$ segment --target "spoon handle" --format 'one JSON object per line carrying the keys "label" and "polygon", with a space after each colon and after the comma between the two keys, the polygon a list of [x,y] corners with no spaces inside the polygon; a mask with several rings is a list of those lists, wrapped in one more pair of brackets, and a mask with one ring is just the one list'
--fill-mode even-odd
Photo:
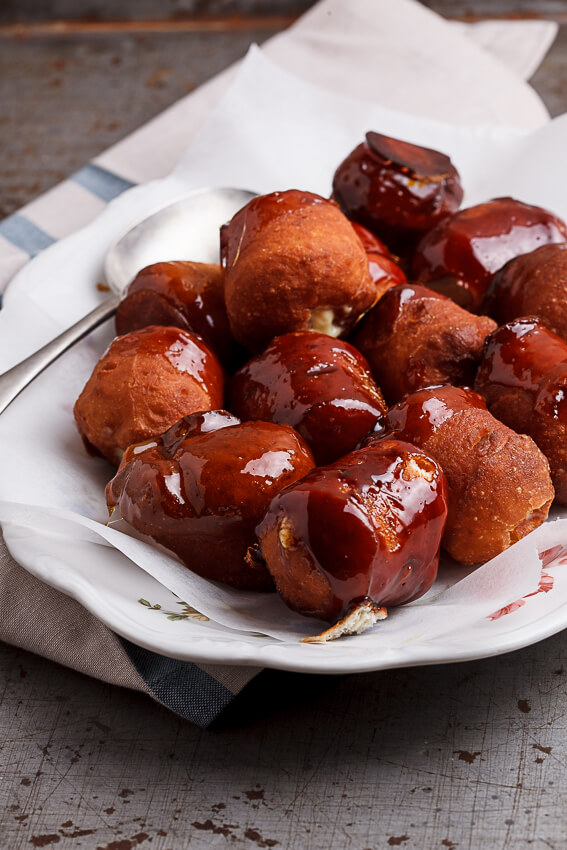
{"label": "spoon handle", "polygon": [[34,353],[12,368],[0,375],[0,415],[23,389],[27,386],[47,367],[66,351],[90,332],[110,318],[116,310],[120,299],[119,295],[112,295],[101,304],[72,326]]}

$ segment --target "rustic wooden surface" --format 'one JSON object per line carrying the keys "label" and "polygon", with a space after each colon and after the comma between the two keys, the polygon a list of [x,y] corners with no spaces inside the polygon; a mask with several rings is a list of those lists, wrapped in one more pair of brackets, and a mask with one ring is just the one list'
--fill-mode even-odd
{"label": "rustic wooden surface", "polygon": [[[368,850],[398,846],[407,850],[442,848],[560,849],[567,847],[565,764],[567,760],[567,633],[513,654],[477,662],[336,678],[266,673],[252,684],[214,731],[200,731],[143,696],[108,686],[8,646],[0,647],[0,848],[98,848],[104,850],[251,847]],[[25,40],[0,32],[0,140],[3,168],[0,173],[0,209],[5,215],[82,164],[245,51],[248,43],[271,35],[272,23],[254,29],[180,35],[175,32],[92,35],[88,29],[65,37],[46,36]],[[567,111],[567,22],[533,82],[554,114]],[[567,19],[566,2],[516,3],[438,2],[428,4],[449,15],[509,13],[519,9]],[[0,21],[16,20],[15,9],[31,14],[32,3],[5,3]],[[71,7],[62,1],[49,7],[60,12]],[[170,13],[179,12],[181,2],[166,4]],[[99,19],[111,4],[100,1]],[[247,11],[263,12],[251,2]],[[219,0],[217,14],[227,10]]]}
{"label": "rustic wooden surface", "polygon": [[[145,14],[145,19],[131,22],[130,28],[111,31],[98,29],[115,7],[113,0],[95,0],[87,5],[65,0],[43,5],[33,0],[4,0],[0,5],[0,149],[0,218],[9,215],[33,197],[42,193],[242,55],[253,41],[261,43],[281,26],[311,4],[313,0],[280,0],[268,8],[266,0],[249,0],[232,5],[253,11],[252,25],[244,28],[242,18],[237,26],[233,18],[213,18],[218,29],[208,29],[207,16],[197,18],[194,31],[180,31],[180,9],[203,8],[204,2],[173,0],[163,4],[148,0],[141,4],[125,3],[120,6],[123,18],[133,8]],[[541,69],[536,74],[532,83],[545,100],[553,116],[567,110],[567,0],[542,0],[520,3],[507,1],[430,0],[425,4],[445,15],[463,19],[477,8],[492,15],[507,14],[516,7],[535,10],[538,16],[565,20],[558,37]],[[65,34],[50,33],[49,26],[61,25],[61,15],[75,9],[75,19],[67,19]],[[155,21],[160,11],[165,29],[146,29],[151,10]],[[95,21],[78,18],[81,7],[96,12]],[[36,34],[26,36],[11,29],[17,24]],[[208,7],[217,13],[227,6],[219,0]],[[42,19],[45,28],[30,29]],[[259,14],[269,8],[270,16]],[[27,26],[21,19],[27,13]]]}

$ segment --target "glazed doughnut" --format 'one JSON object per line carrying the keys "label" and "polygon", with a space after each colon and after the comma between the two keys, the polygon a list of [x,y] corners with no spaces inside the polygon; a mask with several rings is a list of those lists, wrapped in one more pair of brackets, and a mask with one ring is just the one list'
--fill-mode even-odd
{"label": "glazed doughnut", "polygon": [[256,541],[254,530],[274,495],[281,489],[305,475],[314,465],[311,453],[301,438],[288,426],[262,422],[240,424],[238,419],[224,411],[213,411],[185,417],[162,436],[131,447],[126,451],[117,474],[107,487],[107,503],[110,509],[118,507],[124,520],[176,554],[187,567],[202,576],[245,590],[269,590],[274,588],[269,573],[261,563],[250,563],[245,560],[246,552]]}
{"label": "glazed doughnut", "polygon": [[347,217],[365,226],[386,242],[389,248],[402,257],[408,255],[418,239],[444,217],[456,211],[461,203],[463,193],[458,172],[447,155],[431,149],[392,138],[375,132],[368,132],[364,142],[356,147],[338,167],[333,178],[333,196]]}
{"label": "glazed doughnut", "polygon": [[437,463],[416,447],[397,440],[384,440],[364,449],[354,451],[329,466],[317,468],[274,498],[257,530],[262,555],[280,593],[287,605],[302,614],[331,622],[346,614],[351,607],[368,599],[378,605],[398,605],[416,599],[428,590],[437,575],[440,542],[447,513],[447,496],[445,479]]}
{"label": "glazed doughnut", "polygon": [[389,289],[355,329],[351,342],[368,360],[374,377],[389,404],[398,402],[404,394],[431,385],[445,383],[468,385],[472,383],[486,337],[497,325],[489,317],[471,314],[446,297],[417,284],[406,284]]}
{"label": "glazed doughnut", "polygon": [[290,190],[257,197],[243,207],[221,231],[221,258],[226,270],[225,297],[230,324],[235,338],[251,352],[261,351],[275,336],[294,331],[314,330],[337,336],[346,334],[359,318],[376,300],[377,290],[370,276],[366,253],[352,227],[334,202],[308,192]]}
{"label": "glazed doughnut", "polygon": [[546,327],[567,341],[567,243],[550,243],[510,260],[495,276],[483,309],[496,320],[499,325],[523,316],[537,316]]}
{"label": "glazed doughnut", "polygon": [[309,444],[318,464],[328,463],[354,449],[386,409],[380,390],[373,381],[368,364],[360,353],[346,342],[315,332],[299,332],[280,336],[273,340],[262,353],[257,355],[235,373],[229,384],[229,408],[243,420],[262,420],[291,424]]}
{"label": "glazed doughnut", "polygon": [[88,450],[103,455],[112,465],[118,465],[124,450],[131,444],[161,433],[183,416],[193,412],[222,406],[224,397],[224,373],[218,360],[198,336],[174,327],[151,326],[116,338],[101,357],[74,406],[75,422]]}
{"label": "glazed doughnut", "polygon": [[224,298],[224,273],[220,265],[183,261],[155,263],[142,269],[126,289],[116,312],[116,328],[119,335],[151,325],[166,325],[178,327],[199,334],[211,350],[216,354],[227,369],[238,354],[230,329]]}

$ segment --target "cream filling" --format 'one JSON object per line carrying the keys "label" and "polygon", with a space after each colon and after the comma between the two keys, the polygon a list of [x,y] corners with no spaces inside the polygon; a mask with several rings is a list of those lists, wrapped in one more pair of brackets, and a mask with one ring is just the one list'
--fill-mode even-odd
{"label": "cream filling", "polygon": [[313,331],[323,333],[332,337],[338,337],[344,328],[334,322],[335,316],[334,311],[330,308],[316,308],[311,312],[310,321],[310,326]]}

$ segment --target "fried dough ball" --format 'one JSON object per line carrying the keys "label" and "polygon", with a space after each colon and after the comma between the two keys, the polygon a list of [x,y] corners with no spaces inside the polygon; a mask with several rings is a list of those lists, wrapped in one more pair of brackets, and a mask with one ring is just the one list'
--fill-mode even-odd
{"label": "fried dough ball", "polygon": [[428,590],[437,575],[440,543],[447,512],[447,496],[445,478],[438,464],[418,448],[397,440],[375,442],[371,447],[352,452],[329,466],[317,468],[274,498],[257,530],[262,555],[281,595],[288,606],[302,614],[331,622],[347,613],[351,607],[368,599],[378,605],[398,605],[416,599]]}
{"label": "fried dough ball", "polygon": [[333,196],[347,217],[365,226],[386,242],[389,247],[402,257],[409,253],[421,235],[432,228],[444,217],[455,212],[461,203],[463,192],[458,173],[448,156],[435,150],[392,138],[375,132],[367,132],[365,142],[357,146],[337,168],[333,181]]}
{"label": "fried dough ball", "polygon": [[186,261],[154,263],[141,270],[126,289],[116,312],[116,328],[119,335],[151,325],[174,326],[199,334],[227,369],[236,354],[236,345],[231,333],[224,301],[224,273],[220,265]]}
{"label": "fried dough ball", "polygon": [[103,455],[112,465],[118,465],[123,452],[130,444],[161,433],[184,415],[197,411],[222,407],[224,394],[224,374],[220,363],[198,336],[174,327],[151,326],[116,338],[102,356],[74,406],[76,424],[88,450]]}
{"label": "fried dough ball", "polygon": [[328,463],[353,450],[368,432],[386,407],[379,389],[371,377],[369,366],[360,353],[346,342],[315,332],[300,332],[276,337],[262,353],[257,355],[235,373],[229,385],[230,409],[243,420],[262,420],[291,424],[302,436],[310,446],[318,463]]}
{"label": "fried dough ball", "polygon": [[523,316],[537,316],[546,327],[567,341],[567,243],[552,243],[538,248],[509,261],[494,277],[489,294],[483,309],[501,325]]}
{"label": "fried dough ball", "polygon": [[516,431],[530,435],[548,459],[558,502],[567,506],[567,343],[534,318],[520,318],[499,328],[488,337],[475,383],[475,389],[485,397],[489,409],[497,418]]}
{"label": "fried dough ball", "polygon": [[128,448],[116,475],[107,487],[107,503],[111,509],[117,505],[124,520],[176,554],[186,566],[203,577],[220,581],[243,590],[273,590],[272,579],[262,562],[246,562],[247,549],[256,543],[255,528],[275,493],[307,473],[315,465],[311,453],[301,438],[288,426],[262,422],[239,423],[238,419],[223,410],[193,414],[183,419],[161,436]]}
{"label": "fried dough ball", "polygon": [[559,243],[567,241],[567,225],[551,212],[536,206],[529,205],[509,197],[502,197],[464,209],[446,218],[424,236],[417,246],[412,263],[411,273],[412,279],[448,296],[471,312],[479,312],[495,274],[511,259],[548,243]]}
{"label": "fried dough ball", "polygon": [[375,436],[368,437],[368,442],[385,437],[406,440],[420,447],[438,461],[446,476],[449,489],[449,512],[442,545],[454,559],[468,566],[490,560],[543,523],[547,516],[554,494],[547,460],[529,436],[517,434],[489,413],[482,397],[471,390],[446,385],[423,389],[409,395],[389,410],[375,428]]}
{"label": "fried dough ball", "polygon": [[251,352],[261,351],[275,336],[294,331],[312,330],[323,332],[335,337],[346,334],[356,321],[376,301],[376,288],[370,276],[366,254],[358,237],[335,203],[308,192],[290,190],[257,197],[243,207],[221,231],[221,257],[226,270],[225,298],[230,324],[235,338]]}
{"label": "fried dough ball", "polygon": [[404,394],[433,384],[448,383],[459,385],[471,385],[480,358],[485,337],[497,327],[494,321],[485,316],[477,316],[468,312],[449,299],[425,287],[415,284],[406,284],[389,289],[374,308],[366,315],[356,329],[351,341],[368,360],[375,380],[381,388],[388,403],[392,404],[400,400]]}

